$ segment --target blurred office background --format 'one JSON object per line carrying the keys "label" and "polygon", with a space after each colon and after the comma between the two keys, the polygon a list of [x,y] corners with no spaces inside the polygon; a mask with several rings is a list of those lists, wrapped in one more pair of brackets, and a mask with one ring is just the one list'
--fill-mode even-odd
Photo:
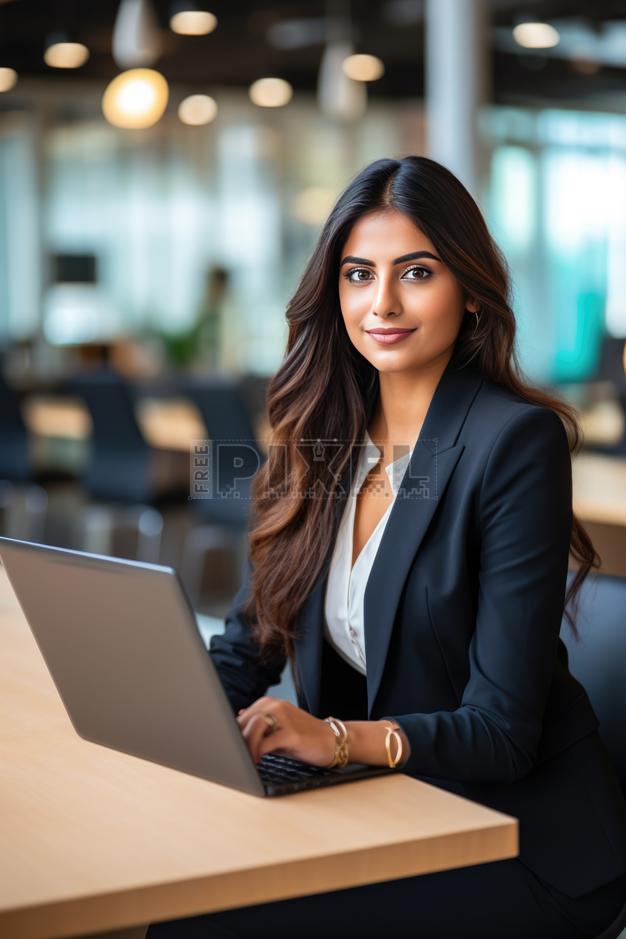
{"label": "blurred office background", "polygon": [[622,2],[569,0],[294,0],[290,2],[131,0],[3,0],[0,7],[0,522],[2,533],[60,545],[172,564],[179,569],[196,609],[210,620],[222,616],[239,584],[248,508],[245,499],[190,498],[190,454],[196,441],[230,437],[251,442],[242,449],[242,461],[264,459],[265,389],[283,354],[286,337],[285,309],[335,197],[355,173],[374,158],[420,152],[446,163],[473,192],[512,268],[521,363],[530,378],[576,404],[586,440],[574,459],[575,509],[592,534],[606,573],[626,575],[626,8]]}

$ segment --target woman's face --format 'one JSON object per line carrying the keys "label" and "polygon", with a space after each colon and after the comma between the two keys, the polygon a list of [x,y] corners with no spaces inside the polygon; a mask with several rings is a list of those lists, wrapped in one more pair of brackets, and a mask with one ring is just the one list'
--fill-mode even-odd
{"label": "woman's face", "polygon": [[[444,353],[454,344],[464,316],[470,315],[465,309],[476,310],[477,304],[471,301],[464,303],[463,290],[452,273],[439,258],[433,244],[407,216],[394,208],[367,213],[354,224],[342,251],[339,275],[339,296],[341,311],[350,340],[360,353],[381,372],[401,371],[426,365]],[[394,329],[412,330],[398,341],[388,343],[375,339],[369,330]]]}

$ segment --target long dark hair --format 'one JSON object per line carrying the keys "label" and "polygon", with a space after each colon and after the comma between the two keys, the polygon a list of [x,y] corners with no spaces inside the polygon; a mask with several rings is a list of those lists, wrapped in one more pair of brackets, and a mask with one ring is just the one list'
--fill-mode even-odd
{"label": "long dark hair", "polygon": [[[523,379],[515,346],[516,322],[510,303],[511,282],[507,262],[491,236],[476,202],[458,179],[442,165],[426,157],[410,155],[400,159],[378,159],[359,172],[336,201],[286,312],[289,329],[285,358],[268,386],[267,403],[269,424],[268,457],[252,483],[252,522],[249,535],[250,593],[243,610],[263,651],[279,647],[292,659],[294,621],[302,602],[311,590],[334,543],[337,521],[334,498],[309,497],[328,490],[327,466],[310,458],[310,441],[336,439],[343,443],[332,470],[338,480],[350,461],[353,445],[363,440],[379,372],[353,347],[342,320],[337,287],[341,251],[355,222],[367,212],[392,207],[407,215],[429,239],[466,294],[480,304],[480,319],[465,315],[452,354],[465,362],[474,361],[485,377],[531,403],[550,407],[562,418],[572,453],[580,446],[580,435],[575,408]],[[565,615],[576,639],[575,616],[567,609],[592,566],[598,567],[601,560],[581,522],[574,515],[569,554],[580,563],[565,596]]]}

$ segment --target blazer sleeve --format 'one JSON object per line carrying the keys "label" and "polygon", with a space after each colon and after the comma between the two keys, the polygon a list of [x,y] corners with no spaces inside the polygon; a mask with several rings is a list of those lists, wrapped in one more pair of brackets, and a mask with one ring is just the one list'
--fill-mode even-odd
{"label": "blazer sleeve", "polygon": [[262,656],[257,642],[253,639],[248,620],[243,611],[243,607],[249,595],[251,575],[251,565],[247,557],[245,578],[225,617],[225,629],[223,633],[210,637],[209,652],[234,712],[253,703],[256,699],[264,695],[269,687],[279,682],[286,663],[286,656],[276,653]]}
{"label": "blazer sleeve", "polygon": [[499,433],[485,466],[478,504],[481,542],[476,626],[469,647],[469,678],[457,710],[394,716],[410,741],[410,756],[401,769],[407,773],[466,781],[515,781],[532,771],[542,730],[542,722],[557,655],[557,646],[564,606],[572,517],[572,478],[569,448],[565,429],[557,413],[547,408],[534,406],[511,418]]}

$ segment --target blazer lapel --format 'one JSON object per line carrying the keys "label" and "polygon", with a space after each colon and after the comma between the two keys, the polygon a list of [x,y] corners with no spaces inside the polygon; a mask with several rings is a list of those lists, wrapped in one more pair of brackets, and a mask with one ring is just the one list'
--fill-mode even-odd
{"label": "blazer lapel", "polygon": [[[450,446],[441,451],[432,451],[427,441],[418,441],[388,520],[366,585],[364,597],[364,626],[367,675],[368,719],[370,718],[375,698],[380,685],[398,604],[408,572],[464,447]],[[409,481],[409,471],[415,479]]]}
{"label": "blazer lapel", "polygon": [[[451,358],[439,380],[387,522],[364,593],[364,625],[367,668],[368,714],[370,719],[382,676],[398,604],[409,569],[465,446],[455,444],[463,422],[483,379],[478,369],[471,364],[459,369]],[[295,648],[298,671],[309,712],[316,714],[319,703],[325,594],[332,551],[332,547],[314,586],[300,610]],[[337,499],[336,512],[342,512],[349,491],[354,467],[353,462],[343,477],[343,495]]]}

